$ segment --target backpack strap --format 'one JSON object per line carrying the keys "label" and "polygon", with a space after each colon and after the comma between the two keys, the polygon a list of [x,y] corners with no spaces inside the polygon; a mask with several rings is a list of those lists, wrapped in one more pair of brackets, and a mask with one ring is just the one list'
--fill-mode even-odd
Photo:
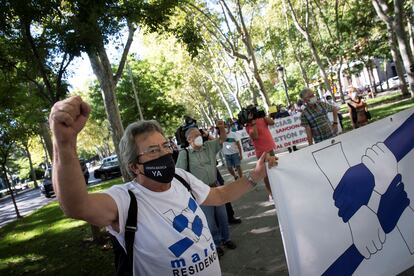
{"label": "backpack strap", "polygon": [[193,198],[195,199],[195,196],[193,195],[191,187],[185,179],[179,175],[175,173],[174,177],[182,183],[187,189],[190,193]]}
{"label": "backpack strap", "polygon": [[125,243],[126,253],[128,261],[128,271],[129,275],[133,275],[133,247],[134,243],[135,233],[137,230],[137,201],[135,196],[133,192],[129,190],[128,191],[130,198],[130,203],[128,211],[128,216],[126,221],[125,230]]}
{"label": "backpack strap", "polygon": [[[187,148],[185,148],[185,149],[187,156],[187,171],[190,172],[190,163],[189,156],[189,152]],[[180,181],[182,182],[181,179]]]}

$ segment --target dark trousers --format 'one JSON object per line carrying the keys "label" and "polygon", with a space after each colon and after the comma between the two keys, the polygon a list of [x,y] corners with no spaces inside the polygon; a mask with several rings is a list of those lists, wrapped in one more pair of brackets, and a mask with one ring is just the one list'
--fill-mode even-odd
{"label": "dark trousers", "polygon": [[[233,219],[234,219],[234,211],[230,202],[226,203],[225,205],[227,213],[227,216],[229,221]],[[224,184],[224,180],[221,175],[218,169],[217,170],[217,181],[220,186],[223,186]]]}

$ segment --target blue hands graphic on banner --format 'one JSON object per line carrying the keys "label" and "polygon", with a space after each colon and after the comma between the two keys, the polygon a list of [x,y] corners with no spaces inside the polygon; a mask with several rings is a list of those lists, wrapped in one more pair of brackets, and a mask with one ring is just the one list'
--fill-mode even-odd
{"label": "blue hands graphic on banner", "polygon": [[[365,165],[361,163],[348,169],[335,189],[333,197],[335,202],[335,206],[339,209],[338,215],[347,223],[363,205],[367,205],[371,196],[373,190],[377,184],[373,174]],[[377,212],[377,216],[382,229],[386,233],[390,233],[396,226],[402,214],[410,203],[404,188],[401,175],[397,174],[392,180],[384,193],[380,193],[381,197]],[[391,152],[396,162],[400,161],[404,156],[412,150],[414,146],[413,132],[414,126],[414,113],[384,141],[385,148]],[[358,250],[354,243],[341,255],[334,262],[322,275],[352,275],[364,259],[364,256]]]}
{"label": "blue hands graphic on banner", "polygon": [[382,195],[377,213],[379,221],[385,233],[391,232],[395,227],[401,215],[407,206],[409,206],[410,202],[404,189],[404,185],[401,181],[401,176],[402,175],[398,174],[393,180],[386,192]]}
{"label": "blue hands graphic on banner", "polygon": [[181,255],[194,244],[194,242],[198,241],[202,233],[203,229],[203,223],[201,219],[198,215],[192,215],[193,219],[192,223],[187,216],[185,216],[185,210],[189,210],[194,214],[198,207],[198,206],[194,199],[190,197],[188,204],[188,208],[184,209],[182,213],[178,215],[173,218],[172,225],[175,230],[180,233],[186,230],[190,230],[189,234],[192,236],[192,239],[188,237],[185,237],[175,243],[168,248],[176,257],[182,256]]}
{"label": "blue hands graphic on banner", "polygon": [[335,190],[333,196],[335,203],[335,205],[339,210],[338,214],[346,224],[349,220],[362,205],[366,205],[368,202],[372,193],[375,183],[374,177],[372,173],[368,170],[364,164],[359,164],[349,168],[344,175]]}

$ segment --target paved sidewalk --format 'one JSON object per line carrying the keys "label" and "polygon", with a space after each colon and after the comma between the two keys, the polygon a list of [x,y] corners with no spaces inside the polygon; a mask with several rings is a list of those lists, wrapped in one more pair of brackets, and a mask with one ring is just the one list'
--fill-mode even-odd
{"label": "paved sidewalk", "polygon": [[[268,197],[263,183],[260,183],[256,188],[250,191],[237,201],[232,203],[236,215],[241,217],[243,223],[236,225],[231,225],[231,238],[238,247],[234,250],[225,249],[225,254],[220,260],[223,276],[240,275],[252,276],[267,275],[289,275],[285,258],[283,246],[274,204],[268,201]],[[255,166],[256,158],[245,161],[244,159],[242,164],[243,172],[246,173]],[[218,167],[226,182],[233,181],[233,179],[224,166]]]}

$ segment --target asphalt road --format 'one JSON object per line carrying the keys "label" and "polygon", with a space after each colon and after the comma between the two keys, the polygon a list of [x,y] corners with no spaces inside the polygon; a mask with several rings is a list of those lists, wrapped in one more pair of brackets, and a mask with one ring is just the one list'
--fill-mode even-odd
{"label": "asphalt road", "polygon": [[[21,216],[25,216],[31,213],[41,207],[54,200],[55,200],[55,197],[47,198],[40,193],[40,189],[35,189],[28,191],[20,191],[16,197],[16,203]],[[14,206],[11,197],[7,197],[0,201],[0,227],[2,227],[8,223],[16,219],[16,214]]]}
{"label": "asphalt road", "polygon": [[[16,202],[19,212],[21,216],[25,216],[31,213],[52,201],[56,200],[55,196],[52,196],[52,198],[46,198],[42,193],[41,195],[40,189],[33,189],[28,191],[19,191],[16,197]],[[0,228],[9,223],[13,221],[17,218],[14,206],[12,200],[10,196],[0,199]],[[90,176],[88,181],[90,186],[95,185],[101,182],[100,179],[95,179],[93,175],[93,171],[90,171]]]}

